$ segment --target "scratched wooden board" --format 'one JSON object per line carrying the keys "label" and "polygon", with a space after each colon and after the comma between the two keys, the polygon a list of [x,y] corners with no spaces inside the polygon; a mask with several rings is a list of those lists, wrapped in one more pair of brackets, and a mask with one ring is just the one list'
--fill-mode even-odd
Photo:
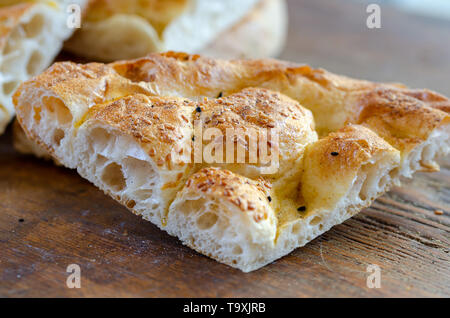
{"label": "scratched wooden board", "polygon": [[[260,270],[247,274],[218,263],[181,245],[179,241],[129,212],[72,171],[30,157],[19,155],[12,149],[10,131],[0,139],[0,296],[12,297],[39,296],[166,296],[306,297],[331,296],[371,297],[396,296],[450,296],[450,162],[444,162],[441,172],[430,174],[419,173],[402,187],[393,189],[355,217],[329,231],[306,246]],[[312,1],[291,1],[291,19],[289,39],[283,58],[305,62],[349,75],[383,81],[401,81],[415,87],[430,87],[450,96],[450,45],[447,40],[450,33],[450,23],[410,16],[382,6],[382,30],[365,30],[365,6],[357,2],[318,0]],[[66,284],[68,264],[78,264],[81,268],[81,289],[67,289]],[[366,284],[367,274],[366,269],[372,263],[381,267],[381,289],[369,289]],[[436,215],[434,210],[442,210],[444,215]]]}

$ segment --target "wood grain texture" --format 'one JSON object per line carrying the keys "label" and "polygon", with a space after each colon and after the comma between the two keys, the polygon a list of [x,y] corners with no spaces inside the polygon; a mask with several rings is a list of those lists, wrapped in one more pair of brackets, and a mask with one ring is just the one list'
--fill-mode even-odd
{"label": "wood grain texture", "polygon": [[[304,247],[260,270],[247,274],[218,263],[181,245],[179,241],[132,214],[70,170],[56,167],[50,163],[17,154],[12,150],[9,132],[0,139],[0,297],[57,296],[114,296],[135,297],[139,296],[254,297],[344,297],[450,296],[450,162],[444,162],[441,173],[417,174],[415,178],[377,200],[372,206],[343,224],[339,225]],[[379,81],[399,80],[416,87],[428,87],[449,95],[450,43],[437,39],[445,33],[450,35],[450,23],[429,21],[382,8],[383,15],[395,17],[396,21],[386,21],[382,29],[369,34],[365,28],[365,7],[354,1],[290,1],[291,26],[290,39],[283,57],[324,67],[336,72]],[[74,263],[81,266],[82,289],[66,288],[67,266]],[[378,264],[381,269],[381,289],[369,289],[366,285],[368,264]],[[434,210],[442,210],[444,215],[436,215]],[[419,52],[427,52],[425,60]]]}

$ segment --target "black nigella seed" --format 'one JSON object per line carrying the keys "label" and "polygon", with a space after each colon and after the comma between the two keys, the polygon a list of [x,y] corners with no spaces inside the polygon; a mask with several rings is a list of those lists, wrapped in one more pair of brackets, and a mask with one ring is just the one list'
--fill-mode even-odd
{"label": "black nigella seed", "polygon": [[216,97],[219,98],[223,97],[223,92],[220,92],[218,96]]}
{"label": "black nigella seed", "polygon": [[302,212],[306,211],[306,207],[304,206],[302,206],[298,208],[297,211]]}
{"label": "black nigella seed", "polygon": [[331,152],[331,155],[333,156],[337,156],[340,154],[337,152]]}
{"label": "black nigella seed", "polygon": [[201,112],[202,112],[201,108],[199,106],[198,108],[197,106],[196,111],[200,113]]}
{"label": "black nigella seed", "polygon": [[192,141],[195,141],[195,136],[193,136],[192,139]]}
{"label": "black nigella seed", "polygon": [[267,198],[270,203],[272,200],[271,196],[268,196]]}
{"label": "black nigella seed", "polygon": [[19,222],[22,222],[20,223],[24,222],[24,219],[20,218],[22,219],[19,219]]}

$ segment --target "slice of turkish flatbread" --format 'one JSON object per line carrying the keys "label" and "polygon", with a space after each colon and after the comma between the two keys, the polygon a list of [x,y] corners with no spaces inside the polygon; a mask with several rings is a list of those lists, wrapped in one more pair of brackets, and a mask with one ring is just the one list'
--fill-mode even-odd
{"label": "slice of turkish flatbread", "polygon": [[215,57],[268,57],[279,53],[286,37],[287,14],[285,0],[144,0],[132,0],[128,1],[116,0],[93,0],[84,19],[82,27],[65,45],[66,49],[78,55],[99,61],[111,61],[141,57],[151,53],[172,50],[200,53]]}
{"label": "slice of turkish flatbread", "polygon": [[[21,82],[41,72],[49,66],[61,48],[64,41],[71,35],[74,30],[67,27],[67,1],[10,1],[0,4],[0,133],[3,133],[4,129],[14,115],[14,109],[11,98],[12,94]],[[85,0],[69,1],[74,4],[83,5]]]}
{"label": "slice of turkish flatbread", "polygon": [[[446,98],[428,91],[413,91],[399,85],[379,84],[351,79],[301,65],[273,60],[215,60],[202,57],[170,52],[165,54],[154,54],[142,59],[108,64],[92,64],[57,63],[41,75],[23,84],[14,97],[18,118],[27,135],[65,166],[76,169],[79,173],[132,211],[179,238],[185,244],[221,262],[245,271],[254,270],[283,256],[360,211],[404,177],[418,170],[437,170],[436,158],[449,152],[449,116],[444,111]],[[237,163],[194,162],[189,151],[198,139],[195,131],[198,126],[205,130],[211,127],[222,133],[230,128],[237,131],[275,129],[277,138],[270,140],[270,151],[279,155],[275,170],[267,175],[263,161]]]}

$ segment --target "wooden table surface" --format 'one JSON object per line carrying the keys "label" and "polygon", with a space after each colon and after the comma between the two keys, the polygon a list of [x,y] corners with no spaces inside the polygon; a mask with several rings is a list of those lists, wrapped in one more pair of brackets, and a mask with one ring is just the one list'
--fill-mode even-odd
{"label": "wooden table surface", "polygon": [[[260,270],[247,274],[218,263],[181,245],[179,241],[129,212],[72,171],[29,157],[19,155],[12,149],[10,131],[0,139],[0,297],[49,296],[188,296],[203,297],[214,296],[259,297],[360,296],[364,297],[401,296],[450,296],[450,162],[444,162],[441,173],[417,174],[414,180],[406,182],[402,188],[396,188],[376,201],[372,206],[346,222],[334,228],[304,247]],[[290,35],[283,58],[323,67],[336,72],[373,80],[403,82],[413,87],[427,87],[450,96],[450,23],[410,15],[382,6],[382,29],[370,30],[365,27],[366,7],[359,2],[330,0],[308,1],[290,1]],[[68,264],[78,264],[81,269],[81,289],[66,288]],[[381,268],[381,289],[369,289],[366,284],[367,268],[372,263]],[[435,215],[435,209],[444,211],[444,215]]]}

